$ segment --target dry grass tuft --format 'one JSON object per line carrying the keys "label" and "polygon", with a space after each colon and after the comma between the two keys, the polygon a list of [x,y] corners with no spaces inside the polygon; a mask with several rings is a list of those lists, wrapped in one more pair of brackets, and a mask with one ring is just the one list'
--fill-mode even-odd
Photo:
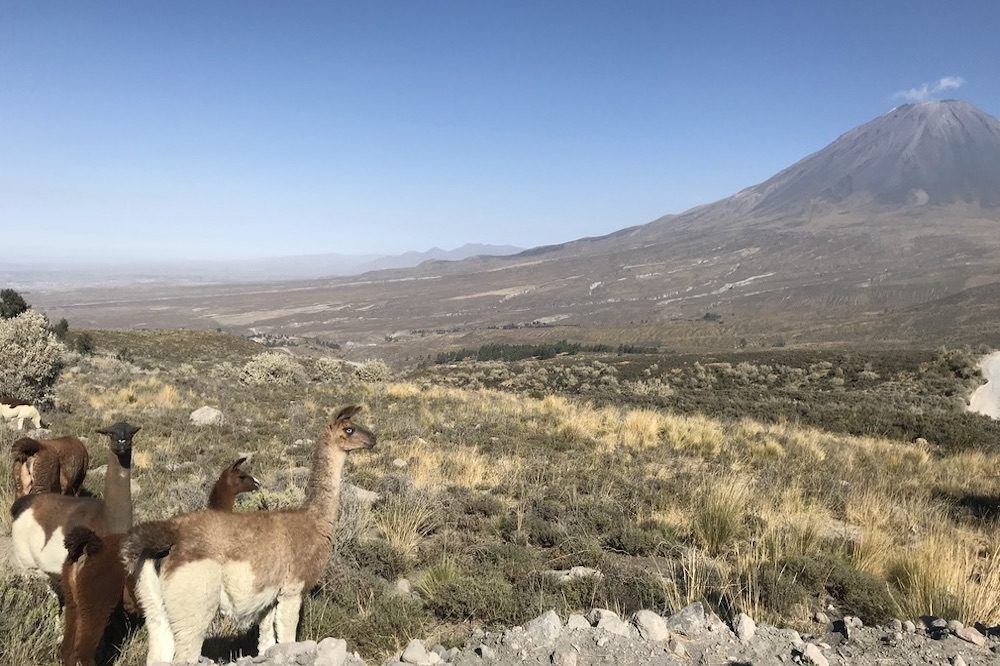
{"label": "dry grass tuft", "polygon": [[424,538],[433,530],[436,524],[436,512],[428,500],[415,495],[408,496],[394,496],[374,511],[373,523],[380,535],[384,538],[397,554],[408,560],[412,560]]}

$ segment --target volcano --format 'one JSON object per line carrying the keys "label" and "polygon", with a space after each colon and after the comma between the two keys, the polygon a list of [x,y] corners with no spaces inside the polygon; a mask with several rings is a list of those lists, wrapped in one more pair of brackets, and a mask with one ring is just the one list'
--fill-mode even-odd
{"label": "volcano", "polygon": [[[694,347],[764,346],[779,343],[868,343],[933,345],[945,342],[986,342],[1000,346],[1000,162],[1000,121],[966,102],[951,100],[902,105],[852,130],[765,181],[719,201],[603,236],[532,249],[508,257],[482,256],[459,261],[428,261],[414,268],[372,272],[364,276],[284,285],[281,310],[268,306],[274,288],[228,287],[156,294],[157,310],[141,314],[147,325],[223,326],[344,338],[379,345],[391,331],[394,345],[413,338],[415,348],[425,348],[427,331],[448,332],[442,340],[473,340],[486,328],[512,337],[533,335]],[[36,298],[49,306],[51,314],[89,325],[126,325],[136,317],[123,294],[108,293]],[[97,301],[118,302],[103,309]]]}

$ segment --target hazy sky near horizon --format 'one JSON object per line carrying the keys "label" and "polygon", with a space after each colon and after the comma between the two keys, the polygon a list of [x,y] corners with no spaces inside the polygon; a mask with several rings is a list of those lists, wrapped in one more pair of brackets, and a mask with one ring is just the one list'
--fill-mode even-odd
{"label": "hazy sky near horizon", "polygon": [[533,246],[606,233],[723,197],[768,177],[856,126],[909,99],[954,97],[968,100],[994,116],[1000,114],[999,2],[862,2],[436,2],[57,2],[0,2],[0,260],[89,255],[97,259],[237,258],[325,252],[384,253],[476,242]]}

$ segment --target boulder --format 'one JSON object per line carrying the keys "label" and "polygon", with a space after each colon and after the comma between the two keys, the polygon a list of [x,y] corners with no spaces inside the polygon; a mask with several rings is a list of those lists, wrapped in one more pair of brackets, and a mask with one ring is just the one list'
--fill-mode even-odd
{"label": "boulder", "polygon": [[318,643],[315,662],[315,666],[343,666],[347,658],[347,645],[345,640],[334,638],[325,638]]}
{"label": "boulder", "polygon": [[734,621],[733,631],[741,641],[748,642],[752,640],[756,632],[756,625],[753,619],[741,612]]}
{"label": "boulder", "polygon": [[553,642],[558,638],[562,628],[562,623],[557,613],[553,610],[549,610],[543,615],[524,624],[524,636],[526,640],[537,643],[549,643]]}
{"label": "boulder", "polygon": [[432,660],[422,641],[418,639],[413,639],[407,645],[401,655],[400,660],[404,663],[416,666],[431,666],[436,662]]}
{"label": "boulder", "polygon": [[206,426],[218,426],[224,424],[225,421],[223,413],[218,409],[208,406],[204,406],[190,413],[190,421],[193,425],[201,427]]}
{"label": "boulder", "polygon": [[647,640],[658,642],[667,641],[671,637],[665,621],[661,616],[654,612],[649,610],[640,610],[633,615],[632,621],[641,636]]}
{"label": "boulder", "polygon": [[680,633],[690,637],[696,636],[706,628],[706,614],[702,602],[694,602],[683,609],[666,620],[667,627],[671,632]]}

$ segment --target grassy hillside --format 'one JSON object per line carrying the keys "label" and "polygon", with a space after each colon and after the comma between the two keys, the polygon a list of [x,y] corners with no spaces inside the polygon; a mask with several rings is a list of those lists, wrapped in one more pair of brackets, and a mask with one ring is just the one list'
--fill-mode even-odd
{"label": "grassy hillside", "polygon": [[[380,495],[370,506],[347,495],[334,551],[322,583],[304,605],[301,637],[341,636],[366,657],[384,656],[416,636],[459,642],[476,626],[516,624],[551,607],[563,612],[590,607],[676,609],[693,599],[706,599],[725,617],[743,610],[759,620],[806,628],[814,611],[831,604],[868,622],[933,613],[966,621],[1000,622],[1000,542],[995,535],[999,456],[992,441],[949,446],[826,431],[771,411],[789,396],[818,405],[831,397],[889,405],[912,394],[899,413],[921,407],[929,424],[960,417],[966,365],[932,353],[888,366],[850,366],[841,385],[834,368],[811,368],[814,358],[744,384],[740,376],[758,377],[763,358],[736,372],[691,359],[556,359],[530,365],[529,381],[519,383],[520,366],[497,364],[426,369],[380,381],[383,369],[360,371],[333,361],[311,359],[268,374],[241,370],[254,350],[224,343],[217,353],[188,355],[170,333],[162,344],[151,336],[143,354],[86,356],[66,370],[56,390],[58,410],[49,415],[54,432],[84,434],[121,417],[144,427],[136,439],[137,520],[148,520],[202,507],[217,471],[240,455],[253,452],[252,469],[266,489],[239,502],[241,511],[300,503],[313,442],[336,407],[356,401],[366,406],[362,419],[380,435],[377,450],[350,456],[347,481]],[[56,664],[59,624],[57,607],[40,582],[29,584],[6,572],[0,585],[0,662]],[[220,621],[207,648],[218,655],[239,646],[238,630]],[[194,428],[187,414],[205,404],[224,410],[223,426]],[[118,665],[143,663],[145,635],[140,629],[126,645]],[[602,574],[561,583],[546,571],[589,566]],[[104,464],[107,453],[91,438],[92,466]],[[0,497],[9,506],[12,479],[1,476]],[[412,582],[410,595],[394,591],[401,576]],[[612,388],[601,366],[617,367]],[[100,480],[90,476],[86,488],[100,493]],[[0,446],[9,447],[14,434],[1,432]],[[937,402],[934,390],[956,394]],[[158,348],[174,350],[153,363]],[[984,434],[991,422],[972,420]],[[731,405],[757,405],[744,414]],[[575,391],[560,384],[574,376]],[[0,531],[10,531],[6,513]]]}

